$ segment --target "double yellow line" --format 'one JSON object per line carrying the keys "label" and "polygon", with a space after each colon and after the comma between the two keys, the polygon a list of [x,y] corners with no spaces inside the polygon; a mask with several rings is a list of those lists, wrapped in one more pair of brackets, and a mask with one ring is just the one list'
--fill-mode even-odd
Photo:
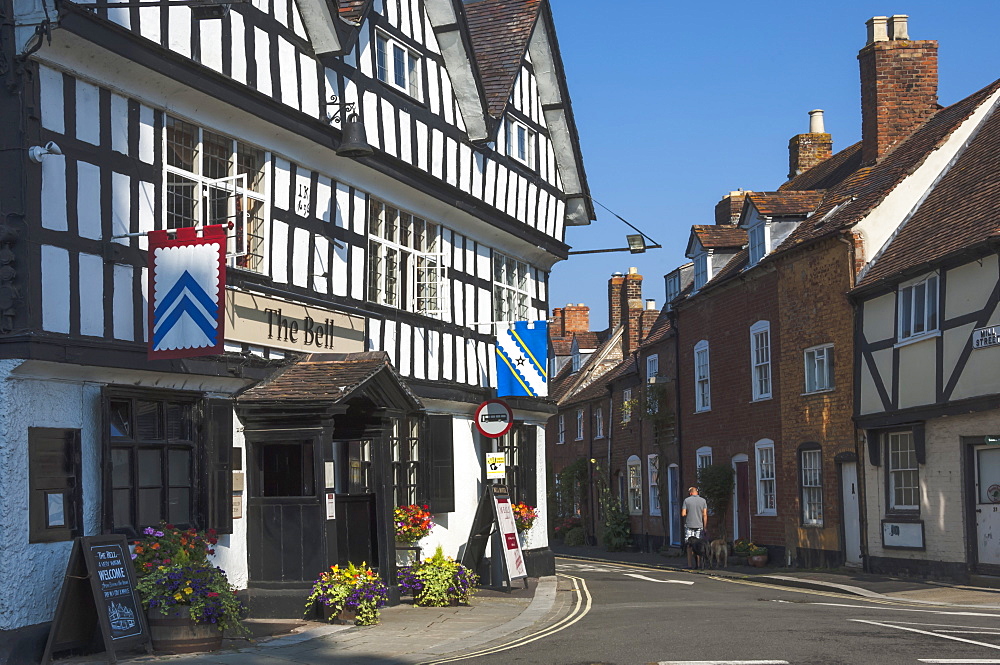
{"label": "double yellow line", "polygon": [[449,658],[423,662],[417,665],[435,665],[443,663],[450,663],[497,653],[516,648],[547,637],[563,630],[576,623],[589,613],[592,606],[592,597],[583,578],[561,573],[557,576],[571,580],[573,584],[573,591],[576,597],[574,606],[570,614],[556,623],[546,628],[504,645],[478,651]]}

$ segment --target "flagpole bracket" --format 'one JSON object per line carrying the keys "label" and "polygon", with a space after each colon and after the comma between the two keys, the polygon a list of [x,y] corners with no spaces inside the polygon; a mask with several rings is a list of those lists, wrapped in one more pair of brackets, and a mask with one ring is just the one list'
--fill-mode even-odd
{"label": "flagpole bracket", "polygon": [[124,261],[123,250],[123,245],[113,242],[107,242],[103,244],[102,253],[102,258],[105,263],[118,263]]}

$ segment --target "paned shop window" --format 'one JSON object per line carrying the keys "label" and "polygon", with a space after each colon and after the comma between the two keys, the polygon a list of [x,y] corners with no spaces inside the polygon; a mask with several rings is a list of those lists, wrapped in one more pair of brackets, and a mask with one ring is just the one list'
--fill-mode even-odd
{"label": "paned shop window", "polygon": [[912,432],[908,431],[887,433],[888,456],[889,498],[890,509],[900,511],[919,511],[919,472]]}
{"label": "paned shop window", "polygon": [[391,418],[391,438],[394,506],[417,504],[422,501],[419,484],[420,474],[420,458],[419,454],[420,440],[419,419]]}
{"label": "paned shop window", "polygon": [[499,253],[493,252],[494,317],[497,322],[523,321],[528,320],[528,312],[531,299],[529,291],[529,269],[527,264]]}
{"label": "paned shop window", "polygon": [[220,224],[227,226],[227,252],[229,266],[259,272],[264,270],[265,229],[267,216],[265,166],[267,158],[265,151],[228,136],[208,130],[168,115],[166,119],[166,194],[164,229]]}
{"label": "paned shop window", "polygon": [[197,401],[193,399],[164,399],[134,396],[113,396],[107,402],[107,426],[106,437],[108,456],[104,472],[110,475],[111,530],[135,537],[143,528],[167,522],[182,528],[205,526],[199,518],[198,494],[198,473],[201,467],[197,454],[194,420]]}
{"label": "paned shop window", "polygon": [[822,456],[821,450],[817,449],[801,450],[801,484],[802,524],[807,525],[822,526],[823,522]]}
{"label": "paned shop window", "polygon": [[444,277],[446,269],[440,249],[440,226],[374,199],[369,199],[369,251],[368,300],[381,305],[410,311],[437,318],[442,317],[445,307]]}

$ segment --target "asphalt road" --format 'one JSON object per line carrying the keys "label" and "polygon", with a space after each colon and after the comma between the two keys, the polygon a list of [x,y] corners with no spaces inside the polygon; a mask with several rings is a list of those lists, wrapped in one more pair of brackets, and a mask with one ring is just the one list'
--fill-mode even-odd
{"label": "asphalt road", "polygon": [[[572,665],[671,663],[839,664],[1000,663],[1000,611],[889,602],[843,595],[738,582],[680,571],[665,571],[608,563],[575,562],[561,559],[556,561],[561,587],[572,593],[569,616],[543,631],[534,630],[495,648],[505,649],[460,661],[486,665],[518,663]],[[504,648],[527,638],[532,640],[514,648]]]}

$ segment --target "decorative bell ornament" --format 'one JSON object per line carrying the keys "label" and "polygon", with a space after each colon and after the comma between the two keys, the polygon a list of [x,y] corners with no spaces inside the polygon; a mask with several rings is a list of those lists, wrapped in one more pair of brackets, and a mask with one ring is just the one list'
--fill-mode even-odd
{"label": "decorative bell ornament", "polygon": [[342,140],[340,146],[336,149],[336,154],[340,156],[352,158],[370,156],[374,154],[372,147],[368,144],[364,126],[359,117],[356,113],[351,113],[343,124],[342,133]]}

